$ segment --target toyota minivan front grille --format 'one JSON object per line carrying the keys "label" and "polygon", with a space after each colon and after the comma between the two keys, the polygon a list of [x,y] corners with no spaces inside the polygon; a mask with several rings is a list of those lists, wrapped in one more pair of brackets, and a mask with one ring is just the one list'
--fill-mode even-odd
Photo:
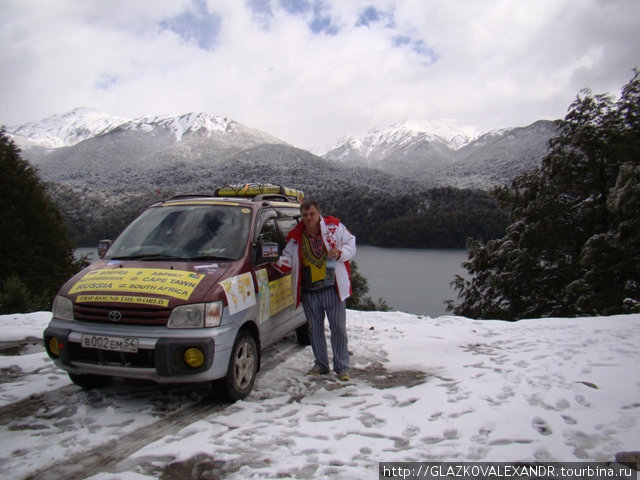
{"label": "toyota minivan front grille", "polygon": [[99,323],[139,325],[166,325],[171,311],[169,308],[155,308],[144,306],[138,307],[134,307],[129,304],[125,304],[114,306],[79,304],[74,304],[74,319],[81,321]]}

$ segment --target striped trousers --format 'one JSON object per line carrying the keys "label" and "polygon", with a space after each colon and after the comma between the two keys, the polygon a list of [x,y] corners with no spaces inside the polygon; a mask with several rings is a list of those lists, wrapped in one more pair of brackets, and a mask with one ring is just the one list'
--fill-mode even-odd
{"label": "striped trousers", "polygon": [[316,292],[302,292],[302,304],[308,322],[311,344],[315,361],[323,367],[329,368],[329,364],[324,324],[325,313],[329,323],[331,338],[330,336],[333,358],[333,369],[337,374],[349,371],[349,359],[348,342],[346,328],[346,303],[341,301],[335,289],[331,288]]}

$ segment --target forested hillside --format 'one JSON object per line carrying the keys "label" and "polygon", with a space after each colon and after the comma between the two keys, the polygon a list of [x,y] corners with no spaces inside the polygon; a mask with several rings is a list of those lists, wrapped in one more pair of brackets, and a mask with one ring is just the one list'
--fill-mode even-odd
{"label": "forested hillside", "polygon": [[[305,195],[319,201],[325,213],[337,216],[357,235],[358,243],[392,247],[438,248],[464,248],[468,237],[484,241],[502,236],[508,219],[487,192],[449,188],[421,190],[411,186],[406,192],[395,193],[344,182],[337,185],[306,186]],[[185,192],[150,191],[120,195],[109,198],[100,192],[95,192],[90,189],[79,191],[57,184],[50,184],[50,191],[60,207],[74,242],[77,246],[93,246],[102,238],[114,238],[147,206],[171,195]]]}
{"label": "forested hillside", "polygon": [[464,248],[468,238],[487,240],[502,236],[507,223],[507,215],[498,209],[496,201],[487,192],[448,187],[421,190],[393,195],[372,193],[350,189],[328,196],[319,195],[324,211],[339,216],[357,236],[359,242],[372,245],[390,247],[437,248]]}
{"label": "forested hillside", "polygon": [[360,243],[383,246],[445,248],[464,248],[468,237],[484,240],[502,237],[507,221],[506,216],[499,211],[496,203],[486,192],[445,187],[428,189],[418,183],[366,168],[351,168],[328,161],[302,150],[280,145],[262,145],[245,149],[215,163],[178,161],[169,166],[138,172],[135,177],[123,178],[121,173],[104,174],[101,183],[49,182],[50,192],[63,214],[74,242],[77,246],[92,246],[103,238],[115,238],[132,219],[150,204],[180,194],[212,194],[215,188],[231,183],[259,182],[280,184],[303,190],[307,198],[318,199],[326,213],[340,217],[358,237]]}

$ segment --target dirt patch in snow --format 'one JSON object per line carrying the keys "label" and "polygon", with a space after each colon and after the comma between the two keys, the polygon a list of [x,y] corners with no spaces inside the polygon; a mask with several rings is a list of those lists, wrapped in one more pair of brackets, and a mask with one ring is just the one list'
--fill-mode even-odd
{"label": "dirt patch in snow", "polygon": [[10,341],[8,342],[0,342],[0,355],[9,356],[13,356],[26,355],[43,351],[45,350],[41,339],[30,338],[25,341],[15,342]]}
{"label": "dirt patch in snow", "polygon": [[394,388],[400,386],[404,386],[408,388],[416,386],[425,383],[429,375],[423,371],[415,370],[388,370],[381,362],[375,362],[365,368],[351,368],[352,378],[356,381],[361,378],[370,383],[373,388],[382,389]]}

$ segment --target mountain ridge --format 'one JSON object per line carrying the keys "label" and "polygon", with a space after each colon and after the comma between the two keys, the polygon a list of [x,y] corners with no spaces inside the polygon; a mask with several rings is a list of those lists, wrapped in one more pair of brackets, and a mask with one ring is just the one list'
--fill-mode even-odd
{"label": "mountain ridge", "polygon": [[[421,122],[406,120],[399,123],[393,123],[386,127],[377,127],[362,135],[349,135],[342,138],[332,147],[327,148],[323,156],[328,155],[330,151],[350,144],[365,158],[369,156],[379,148],[379,144],[406,144],[424,139],[432,141],[438,141],[444,143],[452,149],[457,149],[474,140],[483,133],[474,127],[459,125],[455,120],[443,119],[438,121],[426,122]],[[313,150],[321,152],[319,148]]]}
{"label": "mountain ridge", "polygon": [[[486,192],[441,188],[432,180],[417,181],[407,165],[404,178],[383,170],[334,161],[292,146],[268,134],[226,119],[200,114],[185,114],[177,117],[144,117],[135,121],[114,121],[109,128],[98,122],[94,137],[87,125],[77,124],[78,134],[57,125],[53,131],[65,136],[69,145],[49,149],[42,145],[24,150],[22,156],[36,167],[54,201],[58,204],[75,241],[80,245],[92,244],[100,238],[113,238],[148,205],[172,196],[185,193],[212,194],[217,187],[235,183],[270,182],[302,189],[307,197],[319,200],[325,211],[345,219],[365,243],[422,247],[462,247],[467,237],[492,238],[504,228],[501,214]],[[420,156],[420,147],[399,134],[402,148],[415,154],[415,169],[423,169],[426,159]],[[30,145],[34,145],[37,135],[32,132]]]}
{"label": "mountain ridge", "polygon": [[[133,178],[138,178],[137,187],[146,187],[145,177],[155,177],[158,169],[166,171],[181,165],[203,172],[226,165],[241,152],[250,151],[262,145],[278,146],[267,150],[275,157],[267,160],[263,154],[254,164],[255,169],[268,178],[270,169],[286,170],[287,165],[281,163],[304,157],[308,163],[323,164],[327,170],[325,182],[334,182],[361,170],[356,177],[381,179],[379,175],[370,176],[376,171],[396,180],[428,187],[449,186],[487,190],[537,166],[548,150],[548,140],[558,132],[553,122],[541,120],[525,127],[503,128],[483,132],[473,127],[460,125],[451,119],[429,122],[406,121],[374,129],[362,136],[345,137],[323,154],[299,149],[268,133],[245,125],[228,118],[200,112],[177,115],[148,116],[132,119],[112,116],[94,109],[78,108],[69,112],[48,117],[40,121],[8,128],[7,132],[22,149],[26,158],[39,168],[45,180],[79,186],[84,182],[106,190],[124,187]],[[296,182],[301,168],[297,163],[289,179]],[[188,172],[178,176],[185,178],[192,174]],[[162,181],[171,183],[174,179],[168,178]],[[189,188],[188,182],[179,187]]]}
{"label": "mountain ridge", "polygon": [[557,127],[553,121],[539,120],[527,126],[495,129],[481,132],[467,128],[465,134],[452,128],[440,134],[418,129],[409,124],[393,124],[386,128],[375,129],[360,137],[352,136],[343,138],[340,143],[321,156],[326,159],[377,169],[404,178],[411,178],[420,182],[441,186],[448,185],[463,188],[476,188],[487,189],[497,184],[504,183],[538,165],[547,152],[549,140],[557,134]]}
{"label": "mountain ridge", "polygon": [[258,138],[262,138],[265,143],[287,143],[267,133],[246,126],[226,117],[212,115],[202,112],[192,112],[174,116],[168,115],[147,116],[131,119],[115,116],[90,108],[81,107],[62,114],[55,114],[41,120],[7,128],[7,130],[19,146],[26,149],[37,147],[52,149],[70,147],[87,140],[119,130],[150,132],[157,128],[169,131],[177,142],[190,135],[210,136],[235,133],[250,132]]}
{"label": "mountain ridge", "polygon": [[7,131],[21,148],[40,147],[54,149],[74,145],[87,139],[107,132],[131,120],[110,115],[91,108],[80,107],[61,114],[55,114],[38,121],[26,123],[18,126],[8,127]]}

